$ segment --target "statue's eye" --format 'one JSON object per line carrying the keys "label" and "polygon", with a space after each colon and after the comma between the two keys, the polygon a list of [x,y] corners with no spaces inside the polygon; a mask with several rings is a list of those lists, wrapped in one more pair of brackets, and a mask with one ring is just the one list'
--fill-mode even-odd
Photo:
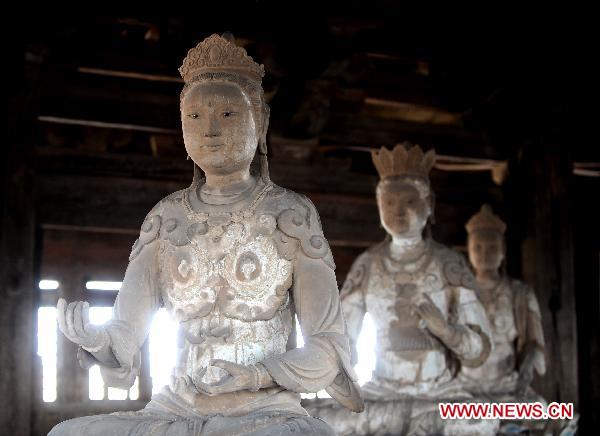
{"label": "statue's eye", "polygon": [[235,115],[236,113],[232,111],[226,111],[222,113],[222,116],[225,118],[231,117]]}
{"label": "statue's eye", "polygon": [[198,113],[194,113],[190,114],[187,116],[193,119],[195,119],[199,118],[199,117]]}

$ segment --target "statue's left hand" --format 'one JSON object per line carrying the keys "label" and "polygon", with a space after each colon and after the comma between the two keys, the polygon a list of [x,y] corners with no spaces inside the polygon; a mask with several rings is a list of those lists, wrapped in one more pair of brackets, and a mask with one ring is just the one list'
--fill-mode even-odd
{"label": "statue's left hand", "polygon": [[256,391],[261,387],[260,374],[257,366],[250,366],[242,365],[227,361],[218,359],[211,360],[211,366],[218,367],[230,373],[221,382],[214,384],[209,384],[201,382],[195,382],[195,386],[200,393],[211,396],[243,390],[251,390]]}
{"label": "statue's left hand", "polygon": [[515,394],[518,396],[524,396],[527,390],[533,379],[533,375],[536,349],[531,347],[528,347],[524,358],[519,367],[518,376]]}

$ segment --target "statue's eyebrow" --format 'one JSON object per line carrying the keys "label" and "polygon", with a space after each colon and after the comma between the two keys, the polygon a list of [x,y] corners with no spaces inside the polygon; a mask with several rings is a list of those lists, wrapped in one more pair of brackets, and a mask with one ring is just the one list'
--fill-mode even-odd
{"label": "statue's eyebrow", "polygon": [[184,104],[184,107],[190,109],[195,109],[204,107],[205,106],[196,102],[188,102]]}
{"label": "statue's eyebrow", "polygon": [[193,103],[186,107],[190,109],[194,109],[201,108],[208,106],[209,107],[213,107],[216,105],[226,104],[238,107],[241,104],[238,102],[232,101],[226,97],[222,96],[214,96],[209,99],[207,105],[197,103]]}
{"label": "statue's eyebrow", "polygon": [[222,104],[239,105],[239,102],[235,101],[235,99],[232,99],[228,97],[220,95],[216,96],[213,96],[209,102],[209,107],[216,104]]}

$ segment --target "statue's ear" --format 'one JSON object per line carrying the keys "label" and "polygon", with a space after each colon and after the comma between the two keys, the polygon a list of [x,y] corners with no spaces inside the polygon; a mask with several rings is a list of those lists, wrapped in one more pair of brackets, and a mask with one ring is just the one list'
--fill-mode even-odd
{"label": "statue's ear", "polygon": [[259,139],[258,144],[258,153],[261,177],[268,183],[270,179],[269,176],[267,156],[268,151],[267,146],[267,135],[269,123],[270,111],[269,106],[265,103],[263,103],[261,126],[261,130]]}

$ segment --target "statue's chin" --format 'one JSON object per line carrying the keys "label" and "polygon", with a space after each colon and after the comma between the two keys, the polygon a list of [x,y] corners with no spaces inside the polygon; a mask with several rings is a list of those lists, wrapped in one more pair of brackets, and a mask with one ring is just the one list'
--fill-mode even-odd
{"label": "statue's chin", "polygon": [[422,235],[422,228],[414,229],[407,225],[408,226],[399,226],[385,227],[388,233],[394,238],[405,239],[411,239]]}
{"label": "statue's chin", "polygon": [[480,266],[479,269],[481,269],[489,271],[495,271],[499,269],[500,268],[500,264],[484,264]]}
{"label": "statue's chin", "polygon": [[229,162],[221,157],[209,159],[204,158],[202,159],[192,159],[204,172],[213,173],[227,173],[227,167]]}

